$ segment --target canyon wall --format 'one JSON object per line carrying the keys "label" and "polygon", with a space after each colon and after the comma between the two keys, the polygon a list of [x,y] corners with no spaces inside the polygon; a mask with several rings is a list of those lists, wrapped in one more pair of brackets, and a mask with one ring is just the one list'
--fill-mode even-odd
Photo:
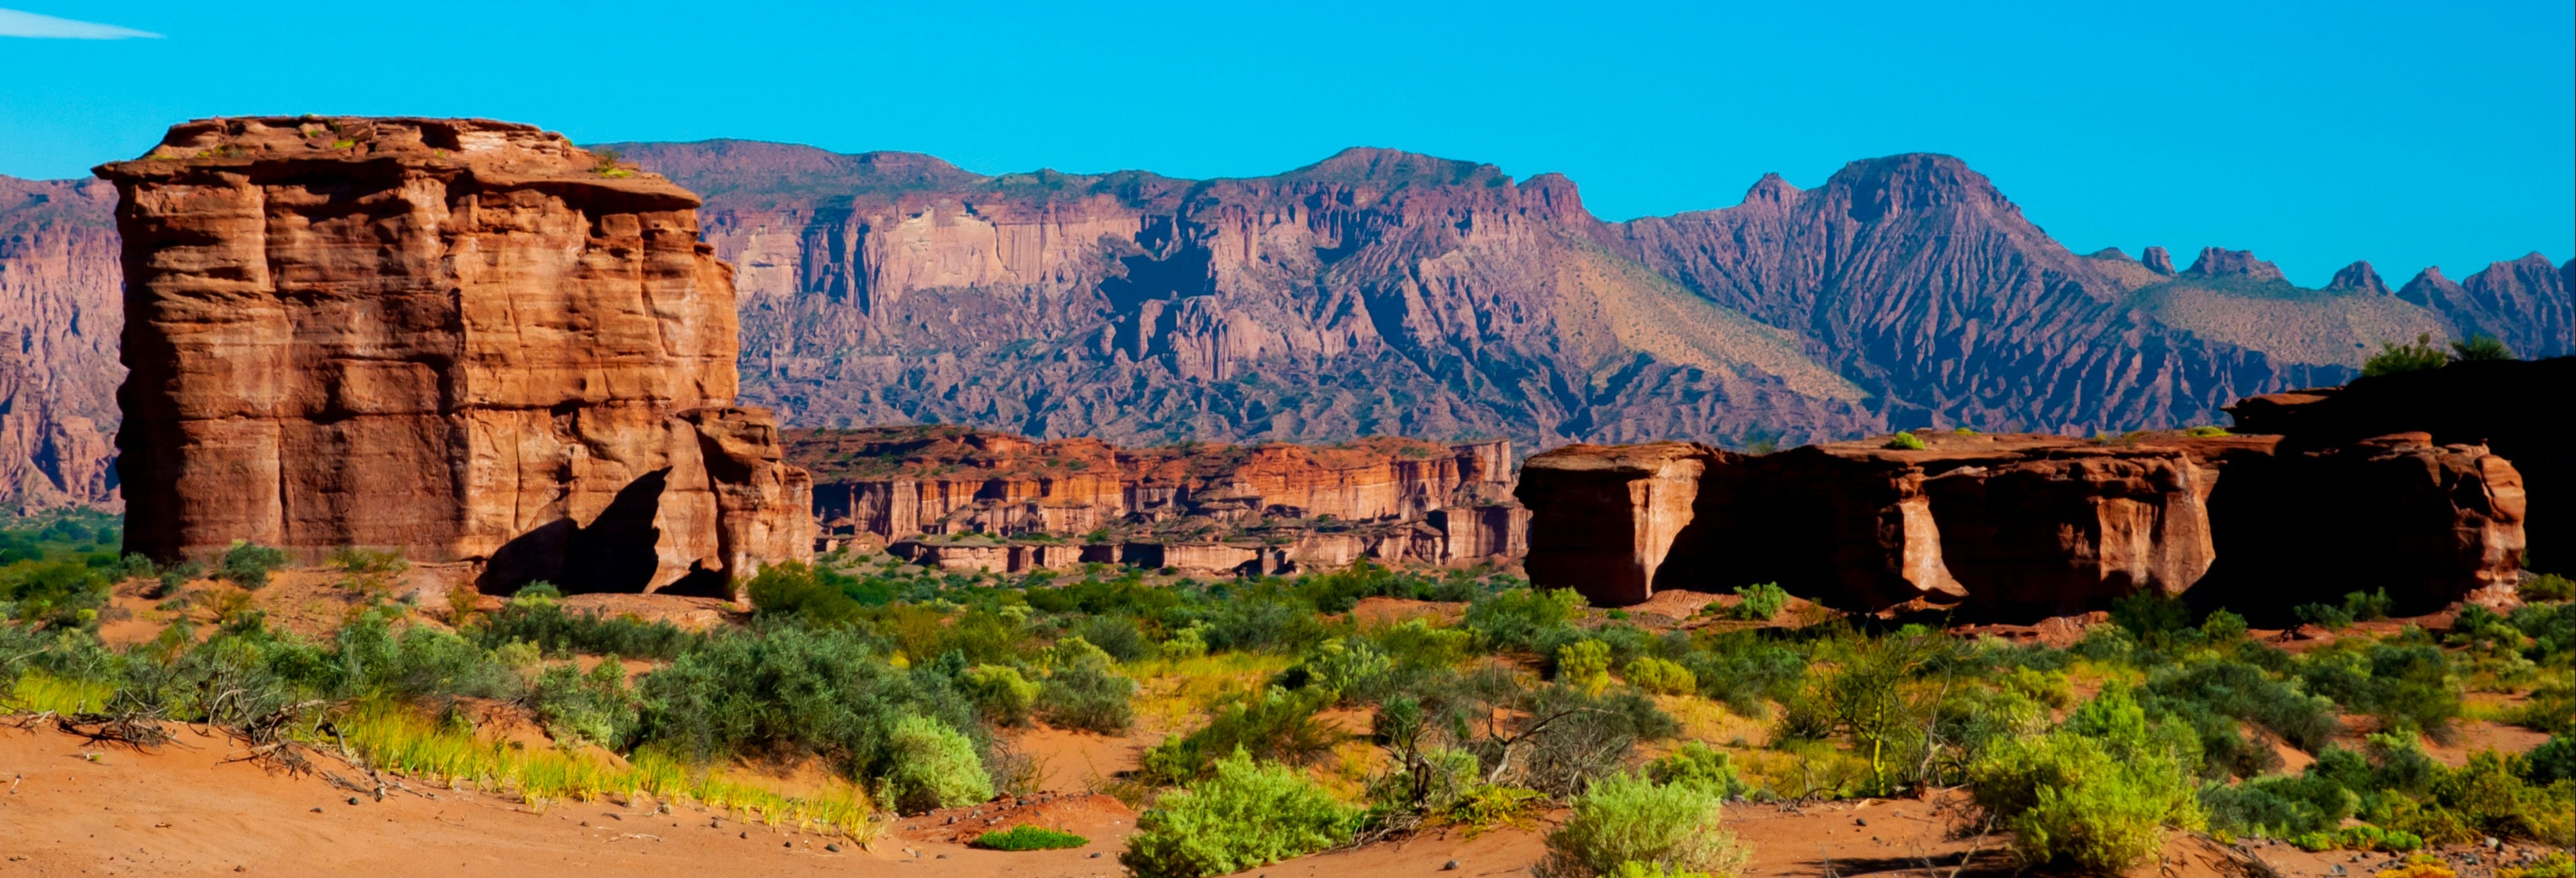
{"label": "canyon wall", "polygon": [[1528,513],[1510,500],[1512,455],[1507,440],[1446,445],[1381,436],[1332,446],[1188,444],[1130,449],[1087,438],[1046,441],[956,426],[790,431],[787,458],[815,473],[815,509],[828,541],[891,540],[898,554],[945,566],[1014,571],[1095,561],[1192,570],[1269,572],[1342,566],[1357,561],[1446,565],[1510,560],[1522,554]]}
{"label": "canyon wall", "polygon": [[97,169],[117,185],[125,283],[119,472],[128,506],[127,548],[163,559],[212,557],[237,540],[283,547],[312,561],[335,546],[397,547],[419,561],[482,561],[490,587],[547,578],[571,590],[649,591],[676,586],[717,593],[762,562],[811,556],[810,480],[780,461],[774,421],[761,409],[734,408],[736,337],[731,271],[698,241],[695,196],[662,178],[600,161],[553,132],[485,120],[305,118],[212,119],[178,125],[147,156]]}
{"label": "canyon wall", "polygon": [[[1526,566],[1537,586],[1575,588],[1600,604],[1633,604],[1664,587],[1716,593],[1762,581],[1842,610],[1949,608],[1969,618],[2024,619],[2102,609],[2120,597],[2151,592],[2276,616],[2298,604],[2383,588],[2407,611],[2422,611],[2518,581],[2524,549],[2524,483],[2510,461],[2476,444],[2437,445],[2424,433],[2382,436],[2322,449],[2287,448],[2278,436],[2135,435],[2109,443],[2050,436],[1931,433],[1920,450],[1886,448],[1880,440],[1834,443],[1760,456],[1665,444],[1616,448],[1574,446],[1533,456],[1523,472],[1519,495],[1536,508]],[[1609,549],[1633,542],[1641,550],[1624,558]],[[1637,466],[1639,458],[1689,465]]]}

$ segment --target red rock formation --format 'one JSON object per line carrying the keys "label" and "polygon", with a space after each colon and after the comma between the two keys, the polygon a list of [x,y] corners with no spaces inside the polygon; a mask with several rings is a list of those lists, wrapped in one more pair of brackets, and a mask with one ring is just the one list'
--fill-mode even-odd
{"label": "red rock formation", "polygon": [[[1272,570],[1340,566],[1365,558],[1387,563],[1454,564],[1518,557],[1527,514],[1506,499],[1511,481],[1507,441],[1447,445],[1379,437],[1329,447],[1186,445],[1124,450],[1090,438],[1046,441],[946,425],[842,430],[790,431],[788,458],[817,473],[816,510],[832,539],[871,534],[897,542],[920,536],[1057,539],[1079,537],[1099,548],[1099,560],[1197,570]],[[1009,571],[1057,565],[1053,555],[1034,550],[1016,555],[984,538],[951,545],[936,540],[898,545],[898,553],[943,564]]]}
{"label": "red rock formation", "polygon": [[697,241],[696,197],[663,179],[604,164],[552,132],[488,120],[309,118],[212,119],[175,126],[148,156],[98,169],[118,186],[126,272],[122,454],[129,548],[163,558],[208,556],[241,539],[315,556],[336,546],[399,547],[420,560],[486,560],[493,586],[545,577],[576,590],[655,590],[685,579],[741,575],[760,562],[811,555],[807,481],[780,460],[767,412],[730,408],[737,378],[730,270]]}
{"label": "red rock formation", "polygon": [[1572,587],[1601,605],[1632,605],[1650,597],[1676,540],[1693,520],[1703,478],[1713,465],[1735,456],[1693,443],[1668,442],[1618,447],[1574,445],[1535,455],[1525,462],[1516,494],[1531,511],[1530,551],[1524,563],[1534,584],[1544,587]]}
{"label": "red rock formation", "polygon": [[1575,446],[1534,456],[1523,474],[1520,497],[1535,510],[1526,565],[1534,585],[1578,588],[1599,604],[1632,604],[1663,587],[1715,592],[1755,582],[1777,582],[1792,593],[1845,609],[1877,610],[1905,604],[1951,606],[1974,618],[2033,618],[2098,609],[2121,597],[2142,592],[2181,594],[2258,613],[2385,586],[2410,609],[2440,604],[2517,575],[2523,546],[2521,477],[2506,460],[2480,448],[2385,438],[2322,451],[2274,450],[2278,437],[2189,437],[2164,433],[2110,444],[2041,435],[1925,435],[1926,450],[1889,450],[1874,442],[1837,443],[1750,457],[1672,443],[1612,448]]}
{"label": "red rock formation", "polygon": [[109,433],[118,421],[113,391],[124,374],[115,354],[122,313],[118,303],[117,241],[112,222],[113,188],[96,181],[25,181],[0,176],[0,331],[8,342],[0,347],[0,510],[31,510],[69,506],[119,506]]}

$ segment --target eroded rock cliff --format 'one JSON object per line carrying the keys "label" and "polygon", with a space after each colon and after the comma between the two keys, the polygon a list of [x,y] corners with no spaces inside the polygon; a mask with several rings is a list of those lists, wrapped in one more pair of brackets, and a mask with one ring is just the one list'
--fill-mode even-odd
{"label": "eroded rock cliff", "polygon": [[[2522,478],[2509,461],[2476,444],[2436,445],[2424,434],[2373,438],[2317,450],[2282,447],[2280,436],[2137,435],[2111,442],[2031,435],[1928,434],[1922,450],[1890,449],[1875,441],[1834,443],[1756,457],[1670,444],[1612,448],[1573,446],[1532,457],[1520,483],[1523,501],[1537,508],[1526,566],[1537,586],[1575,588],[1605,605],[1641,602],[1657,587],[1712,591],[1774,581],[1794,594],[1853,611],[1940,606],[1977,618],[2029,618],[2106,608],[2115,599],[2143,592],[2183,595],[2251,612],[2278,612],[2300,603],[2385,587],[2407,609],[2429,609],[2517,577],[2524,549]],[[1687,513],[1674,515],[1675,497],[1686,497]]]}
{"label": "eroded rock cliff", "polygon": [[70,506],[116,507],[119,502],[109,435],[118,421],[113,391],[125,372],[116,359],[121,322],[117,241],[110,215],[115,197],[113,188],[100,181],[24,181],[0,176],[0,334],[7,342],[0,346],[0,509],[25,511]]}
{"label": "eroded rock cliff", "polygon": [[815,503],[829,540],[878,539],[895,541],[898,553],[946,566],[1018,571],[1096,561],[1196,570],[1269,572],[1342,566],[1364,558],[1383,563],[1456,564],[1508,560],[1521,555],[1528,513],[1510,501],[1512,455],[1506,440],[1445,445],[1383,436],[1332,446],[1189,444],[1129,449],[1086,438],[1046,441],[955,426],[914,426],[849,430],[790,431],[788,458],[816,474]]}
{"label": "eroded rock cliff", "polygon": [[161,558],[206,557],[241,539],[315,556],[336,546],[399,547],[418,560],[487,560],[486,582],[500,587],[541,577],[575,590],[654,590],[682,583],[707,591],[765,561],[810,556],[809,482],[780,460],[767,412],[734,408],[736,336],[731,270],[698,241],[695,196],[659,177],[604,163],[550,131],[488,120],[283,118],[212,119],[178,125],[146,157],[97,169],[117,186],[126,283],[119,469],[129,505],[128,548]]}

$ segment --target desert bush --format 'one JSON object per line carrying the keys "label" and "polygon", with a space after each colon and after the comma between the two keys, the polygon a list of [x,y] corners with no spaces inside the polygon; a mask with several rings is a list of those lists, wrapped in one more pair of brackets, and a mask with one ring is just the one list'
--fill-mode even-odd
{"label": "desert bush", "polygon": [[2029,864],[2071,866],[2091,871],[2116,872],[2157,854],[2166,828],[2197,828],[2202,824],[2193,777],[2198,758],[2192,734],[2175,723],[2149,723],[2145,711],[2128,691],[2112,687],[2071,714],[2064,725],[2041,737],[2003,742],[1970,770],[1974,800],[2015,833],[2016,852]]}
{"label": "desert bush", "polygon": [[2250,723],[2272,731],[2295,746],[2314,752],[2339,730],[2333,703],[2324,697],[2303,694],[2296,686],[2273,678],[2257,666],[2218,658],[2167,666],[2151,673],[2141,699],[2152,715],[2175,718],[2190,724],[2198,734],[2207,771],[2213,778],[2229,773],[2250,777],[2278,767],[2278,757],[2264,744],[2248,741],[2239,730],[2241,723]]}
{"label": "desert bush", "polygon": [[1090,844],[1089,839],[1073,833],[1021,823],[1006,830],[987,832],[979,836],[971,843],[974,847],[1003,851],[1053,850],[1079,848]]}
{"label": "desert bush", "polygon": [[2464,341],[2453,341],[2449,344],[2452,351],[2451,360],[2459,362],[2516,360],[2518,356],[2501,340],[2492,336],[2476,334]]}
{"label": "desert bush", "polygon": [[1764,639],[1756,632],[1742,631],[1705,636],[1694,650],[1676,660],[1693,673],[1703,696],[1721,703],[1734,713],[1755,718],[1767,717],[1769,701],[1787,701],[1801,689],[1811,662],[1799,650]]}
{"label": "desert bush", "polygon": [[327,558],[327,564],[345,573],[372,575],[383,575],[401,572],[409,567],[403,551],[399,549],[377,550],[351,546],[344,546],[333,550]]}
{"label": "desert bush", "polygon": [[2300,674],[2309,691],[2327,697],[2353,711],[2372,714],[2388,728],[2422,731],[2439,739],[2450,733],[2449,722],[2460,715],[2462,685],[2448,656],[2420,630],[2411,628],[2395,639],[2359,646],[2348,640],[2302,656]]}
{"label": "desert bush", "polygon": [[1514,589],[1485,596],[1470,604],[1462,623],[1463,627],[1475,633],[1482,644],[1491,649],[1508,649],[1535,652],[1544,644],[1571,628],[1570,623],[1583,598],[1572,589]]}
{"label": "desert bush", "polygon": [[1741,795],[1749,789],[1739,776],[1726,752],[1697,741],[1691,741],[1648,763],[1643,772],[1648,779],[1660,784],[1697,784],[1716,791],[1723,796]]}
{"label": "desert bush", "polygon": [[73,561],[21,560],[0,568],[0,608],[7,608],[9,618],[56,628],[95,626],[100,608],[106,606],[112,585],[108,578],[86,564]]}
{"label": "desert bush", "polygon": [[[1057,727],[1109,734],[1123,734],[1133,722],[1132,700],[1137,687],[1135,682],[1111,670],[1104,653],[1098,657],[1061,661],[1042,682],[1035,706],[1039,716]],[[1072,642],[1089,647],[1077,637]]]}
{"label": "desert bush", "polygon": [[529,708],[555,738],[586,740],[611,749],[623,749],[631,743],[639,721],[638,706],[625,681],[624,669],[613,655],[599,662],[586,674],[570,663],[552,665],[540,672],[524,698]]}
{"label": "desert bush", "polygon": [[1210,776],[1164,796],[1137,820],[1137,830],[1119,860],[1136,878],[1197,878],[1234,873],[1338,845],[1346,840],[1359,815],[1291,767],[1257,763],[1247,753],[1237,752],[1217,761]]}
{"label": "desert bush", "polygon": [[2329,778],[2312,774],[2294,777],[2274,776],[2255,779],[2236,785],[2215,784],[2203,790],[2199,799],[2209,826],[2242,835],[2287,838],[2332,830],[2359,809],[2360,797]]}
{"label": "desert bush", "polygon": [[1922,438],[1911,432],[1899,432],[1891,436],[1884,444],[1884,448],[1894,450],[1924,450],[1928,447]]}
{"label": "desert bush", "polygon": [[1610,683],[1609,670],[1612,660],[1610,645],[1599,640],[1585,639],[1560,647],[1556,654],[1556,679],[1565,684],[1579,688],[1592,695],[1599,695]]}
{"label": "desert bush", "polygon": [[881,787],[889,791],[883,798],[903,813],[919,813],[946,807],[957,807],[983,802],[994,797],[994,786],[979,757],[972,739],[936,719],[907,713],[894,722],[887,736],[887,772],[882,776]]}
{"label": "desert bush", "polygon": [[1003,665],[975,665],[960,676],[960,685],[974,702],[979,715],[989,722],[1002,726],[1015,726],[1025,724],[1031,715],[1042,688],[1040,684],[1026,679],[1017,669]]}
{"label": "desert bush", "polygon": [[762,616],[794,619],[805,624],[825,626],[852,624],[861,618],[864,607],[835,585],[824,581],[816,568],[801,562],[789,561],[764,566],[745,587],[757,613]]}
{"label": "desert bush", "polygon": [[659,742],[700,759],[727,756],[818,754],[857,777],[879,776],[887,734],[903,708],[946,721],[953,729],[972,724],[972,707],[961,693],[928,691],[880,657],[861,637],[847,630],[786,627],[767,631],[718,635],[640,680],[642,702],[640,742]]}
{"label": "desert bush", "polygon": [[1559,685],[1518,694],[1498,703],[1523,713],[1528,718],[1503,732],[1476,739],[1469,745],[1496,780],[1560,796],[1573,796],[1596,780],[1624,768],[1639,743],[1669,738],[1680,726],[1651,701],[1629,690],[1595,695],[1578,688]]}
{"label": "desert bush", "polygon": [[217,570],[217,577],[248,589],[257,589],[268,584],[272,572],[288,565],[289,558],[283,550],[236,539],[221,557]]}
{"label": "desert bush", "polygon": [[1131,662],[1153,657],[1156,653],[1156,645],[1142,633],[1135,619],[1123,616],[1092,616],[1081,621],[1072,630],[1086,641],[1098,647],[1117,662]]}
{"label": "desert bush", "polygon": [[1270,686],[1262,692],[1219,707],[1208,724],[1185,735],[1171,737],[1145,753],[1140,762],[1147,777],[1163,783],[1178,783],[1203,777],[1222,755],[1241,751],[1261,760],[1303,765],[1329,752],[1343,737],[1337,728],[1315,716],[1326,703],[1326,693],[1312,689],[1289,690]]}
{"label": "desert bush", "polygon": [[1336,703],[1346,698],[1363,699],[1380,693],[1395,668],[1395,662],[1368,640],[1354,637],[1338,637],[1323,642],[1307,652],[1305,659],[1287,673],[1292,685],[1309,688],[1321,693],[1326,703]]}
{"label": "desert bush", "polygon": [[1723,793],[1705,784],[1657,782],[1621,772],[1601,779],[1572,803],[1572,812],[1562,826],[1547,836],[1548,855],[1531,871],[1541,878],[1584,878],[1617,873],[1625,863],[1644,863],[1667,869],[1730,876],[1740,873],[1751,853],[1721,822]]}
{"label": "desert bush", "polygon": [[548,655],[614,655],[668,661],[705,640],[705,636],[687,632],[667,622],[641,620],[632,616],[609,617],[596,613],[573,613],[539,593],[532,593],[533,585],[500,609],[460,631],[488,650],[513,642],[529,643]]}
{"label": "desert bush", "polygon": [[1651,657],[1639,657],[1627,665],[1623,673],[1629,683],[1646,692],[1663,695],[1679,695],[1696,693],[1699,682],[1690,670],[1677,662]]}
{"label": "desert bush", "polygon": [[1734,618],[1758,621],[1768,621],[1774,619],[1785,608],[1790,597],[1787,592],[1776,583],[1759,583],[1738,587],[1732,590],[1741,599],[1731,610]]}
{"label": "desert bush", "polygon": [[2411,345],[2382,341],[2382,351],[2368,358],[2363,367],[2363,376],[2370,377],[2433,370],[2447,365],[2450,361],[2450,354],[2434,343],[2429,333],[2423,333]]}
{"label": "desert bush", "polygon": [[2532,576],[2521,583],[2518,588],[2519,597],[2527,601],[2559,601],[2576,600],[2576,579],[2553,573]]}

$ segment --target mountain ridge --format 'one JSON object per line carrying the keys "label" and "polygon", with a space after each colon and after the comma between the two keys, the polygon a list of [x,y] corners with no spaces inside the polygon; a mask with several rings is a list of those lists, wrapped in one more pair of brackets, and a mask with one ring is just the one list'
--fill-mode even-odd
{"label": "mountain ridge", "polygon": [[[740,272],[744,398],[807,428],[916,421],[969,423],[1041,437],[1092,435],[1113,441],[1338,441],[1367,435],[1510,436],[1530,451],[1567,441],[1804,442],[1929,425],[2076,433],[2210,422],[2238,396],[2344,380],[2377,340],[2494,334],[2528,357],[2570,352],[2572,262],[2554,266],[2539,254],[2498,262],[2458,282],[2428,268],[2394,291],[2362,262],[2319,291],[2296,287],[2250,253],[2209,247],[2180,272],[2163,248],[2072,254],[1964,160],[1924,152],[1852,161],[1810,190],[1764,174],[1735,205],[1610,223],[1590,215],[1573,180],[1551,173],[1516,179],[1490,164],[1357,146],[1276,175],[1188,180],[1140,170],[979,174],[919,152],[840,153],[787,143],[725,140],[601,144],[703,196],[705,239]],[[114,472],[80,436],[112,430],[117,298],[110,203],[27,204],[0,197],[0,231],[41,227],[0,241],[1,322],[21,343],[1,361],[0,504],[111,503]],[[80,184],[0,181],[0,194]]]}

